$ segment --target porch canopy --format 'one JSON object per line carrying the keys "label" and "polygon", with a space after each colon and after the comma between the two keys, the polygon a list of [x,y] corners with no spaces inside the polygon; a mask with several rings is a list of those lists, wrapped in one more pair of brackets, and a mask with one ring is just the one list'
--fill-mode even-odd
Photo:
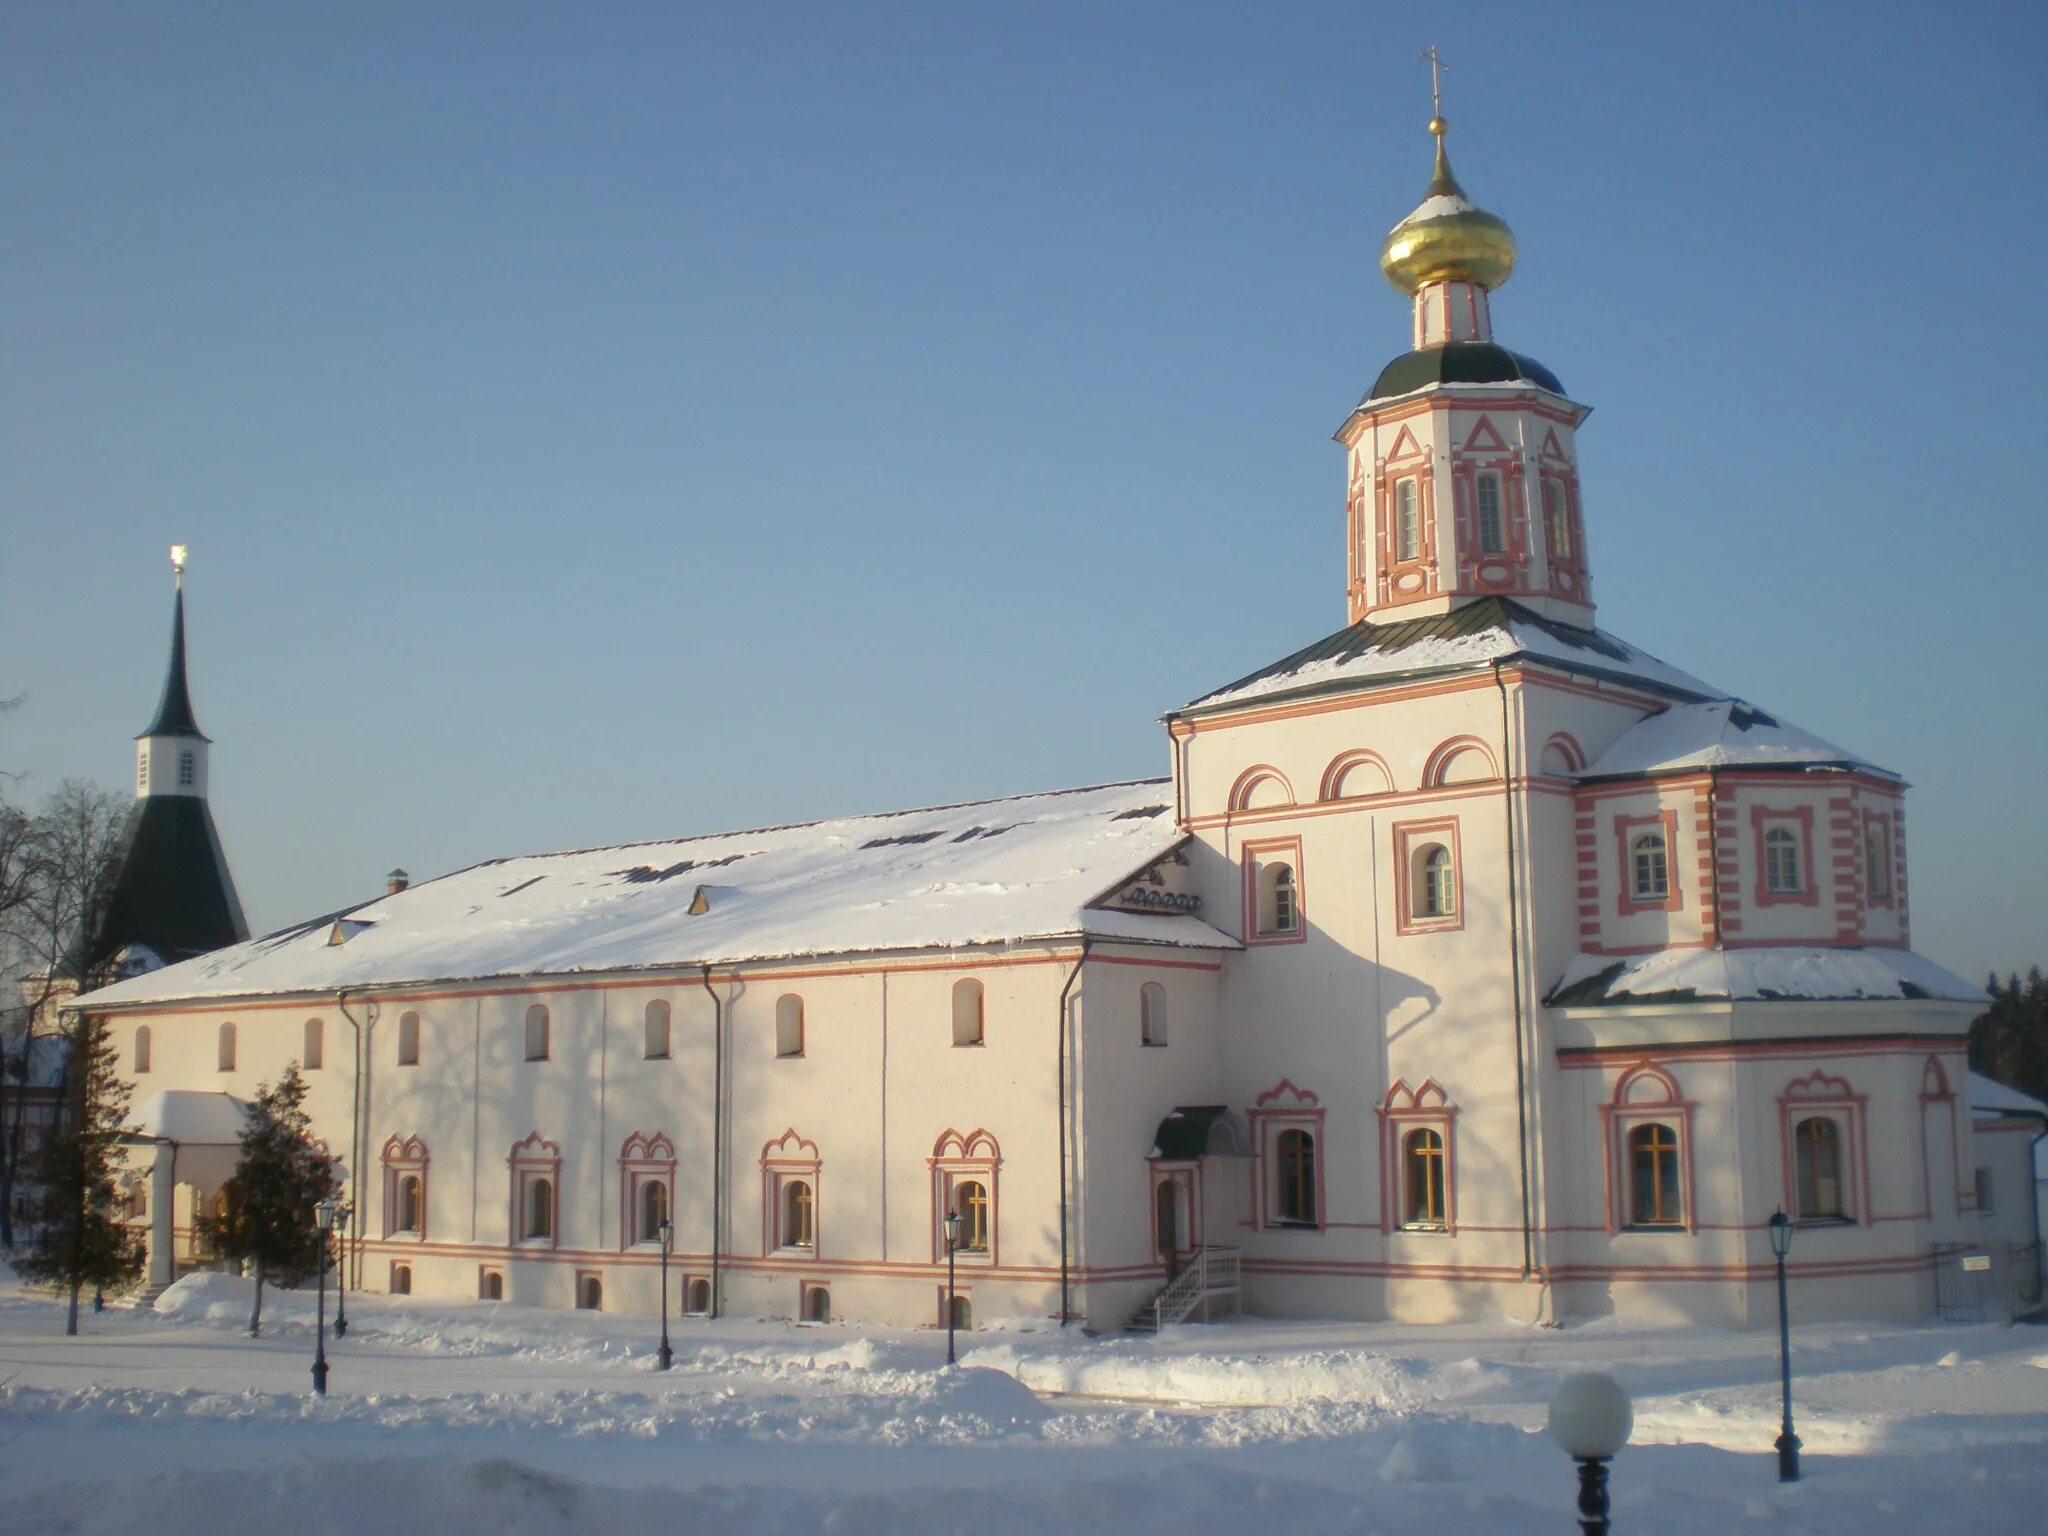
{"label": "porch canopy", "polygon": [[1198,1160],[1205,1156],[1250,1157],[1249,1141],[1241,1125],[1226,1105],[1178,1106],[1159,1123],[1149,1159],[1173,1162]]}

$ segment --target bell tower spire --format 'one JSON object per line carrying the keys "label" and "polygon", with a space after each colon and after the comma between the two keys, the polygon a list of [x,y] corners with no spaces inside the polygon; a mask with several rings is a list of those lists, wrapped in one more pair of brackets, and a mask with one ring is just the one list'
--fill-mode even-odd
{"label": "bell tower spire", "polygon": [[110,897],[86,968],[117,965],[126,973],[180,960],[247,938],[247,926],[208,803],[210,741],[197,725],[188,683],[184,597],[185,545],[171,546],[175,593],[169,662],[159,703],[148,727],[136,739],[135,796]]}

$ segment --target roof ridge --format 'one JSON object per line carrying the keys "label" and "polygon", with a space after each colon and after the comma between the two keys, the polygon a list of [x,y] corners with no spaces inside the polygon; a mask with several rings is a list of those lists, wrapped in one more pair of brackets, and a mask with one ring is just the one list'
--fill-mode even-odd
{"label": "roof ridge", "polygon": [[[1060,789],[1033,791],[888,811],[825,816],[809,820],[752,827],[507,855],[478,861],[424,881],[414,881],[408,889],[419,889],[470,871],[521,860],[571,857],[585,854],[672,845],[715,839],[764,835],[820,827],[830,822],[883,820],[1027,800],[1063,797],[1119,788],[1171,784],[1170,776],[1150,776]],[[376,897],[344,912],[374,904]]]}

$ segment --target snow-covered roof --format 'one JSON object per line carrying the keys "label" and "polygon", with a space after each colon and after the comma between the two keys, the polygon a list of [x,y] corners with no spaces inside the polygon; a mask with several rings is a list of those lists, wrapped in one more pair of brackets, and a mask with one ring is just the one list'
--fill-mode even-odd
{"label": "snow-covered roof", "polygon": [[2048,1104],[1996,1080],[1973,1071],[1968,1073],[1968,1099],[1976,1118],[1987,1119],[2032,1118],[2048,1121]]}
{"label": "snow-covered roof", "polygon": [[1677,1001],[1883,1000],[1914,999],[1986,1002],[1982,988],[1904,948],[1770,947],[1737,949],[1677,948],[1623,958],[1580,952],[1566,968],[1547,1000],[1551,1006],[1617,1005]]}
{"label": "snow-covered roof", "polygon": [[1690,700],[1725,697],[1724,693],[1605,632],[1552,621],[1509,599],[1488,598],[1441,615],[1391,622],[1360,621],[1284,659],[1189,703],[1186,712],[1204,712],[1249,701],[1328,691],[1422,673],[1463,670],[1521,658],[1547,663],[1578,673],[1633,683]]}
{"label": "snow-covered roof", "polygon": [[224,1092],[172,1090],[155,1094],[132,1107],[127,1122],[128,1132],[139,1137],[170,1140],[185,1145],[236,1145],[246,1124],[250,1105]]}
{"label": "snow-covered roof", "polygon": [[1589,779],[1656,774],[1711,768],[1838,768],[1858,770],[1894,779],[1898,776],[1738,699],[1717,699],[1673,706],[1648,717],[1626,731],[1578,777]]}
{"label": "snow-covered roof", "polygon": [[1236,942],[1191,914],[1105,911],[1088,906],[1179,844],[1167,780],[1148,780],[896,813],[493,861],[377,898],[359,907],[112,985],[80,1001],[98,1007],[397,985],[933,948],[1071,936],[1205,948],[1237,948]]}

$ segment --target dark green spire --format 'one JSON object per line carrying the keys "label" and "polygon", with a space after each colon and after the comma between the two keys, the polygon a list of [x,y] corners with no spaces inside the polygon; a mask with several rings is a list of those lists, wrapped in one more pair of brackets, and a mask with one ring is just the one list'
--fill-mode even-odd
{"label": "dark green spire", "polygon": [[168,671],[162,696],[153,721],[137,739],[159,736],[188,737],[208,740],[196,724],[187,681],[182,586],[175,597],[173,630]]}

